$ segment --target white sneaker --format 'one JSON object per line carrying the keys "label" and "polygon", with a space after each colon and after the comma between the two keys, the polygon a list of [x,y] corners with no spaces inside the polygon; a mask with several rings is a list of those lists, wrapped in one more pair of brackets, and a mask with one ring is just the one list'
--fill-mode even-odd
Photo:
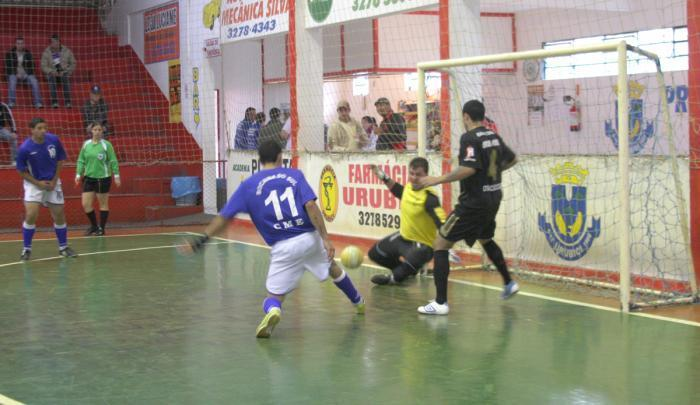
{"label": "white sneaker", "polygon": [[447,315],[449,312],[449,307],[447,303],[443,304],[439,304],[434,301],[430,301],[427,305],[423,306],[417,308],[417,311],[422,314],[433,315]]}

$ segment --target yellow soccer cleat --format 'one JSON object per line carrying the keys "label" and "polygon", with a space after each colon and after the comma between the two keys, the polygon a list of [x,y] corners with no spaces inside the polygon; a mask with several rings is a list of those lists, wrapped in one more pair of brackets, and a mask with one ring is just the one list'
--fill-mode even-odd
{"label": "yellow soccer cleat", "polygon": [[361,299],[358,303],[354,304],[356,308],[356,312],[361,315],[365,314],[365,302],[364,298],[361,298]]}
{"label": "yellow soccer cleat", "polygon": [[259,325],[256,330],[256,338],[269,338],[271,335],[274,328],[279,322],[281,318],[281,310],[276,307],[272,307],[263,319]]}

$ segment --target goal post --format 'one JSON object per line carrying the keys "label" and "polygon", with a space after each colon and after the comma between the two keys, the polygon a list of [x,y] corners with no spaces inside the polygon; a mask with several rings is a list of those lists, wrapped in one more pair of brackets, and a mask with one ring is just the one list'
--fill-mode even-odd
{"label": "goal post", "polygon": [[[538,148],[537,141],[527,140],[531,111],[528,103],[528,128],[522,131],[520,121],[502,114],[498,132],[519,154],[518,145],[526,150],[523,168],[516,167],[504,175],[504,200],[497,221],[504,224],[508,232],[497,232],[496,239],[504,239],[504,251],[514,271],[524,277],[540,280],[557,280],[567,285],[601,292],[609,296],[617,294],[622,311],[666,303],[697,302],[698,294],[690,248],[687,201],[683,178],[688,175],[678,160],[687,162],[687,157],[679,156],[667,97],[664,73],[657,55],[621,41],[582,46],[485,55],[417,63],[417,107],[418,155],[425,156],[428,136],[428,116],[425,81],[427,72],[449,73],[452,86],[450,100],[452,104],[462,104],[454,70],[466,67],[485,67],[491,64],[600,53],[610,54],[609,62],[616,64],[616,74],[602,83],[588,78],[583,90],[594,93],[587,103],[592,115],[601,114],[615,104],[605,99],[603,88],[612,87],[616,95],[616,117],[605,121],[605,131],[615,147],[587,147],[594,152],[579,151],[580,146],[603,142],[592,128],[568,133],[555,114],[540,124],[552,134],[547,140],[558,144],[554,149]],[[504,105],[523,107],[514,102],[525,101],[517,81],[501,75],[483,86],[501,87],[484,100],[489,115],[490,107]],[[606,212],[592,214],[592,223],[585,236],[586,212],[586,187],[582,186],[587,176],[600,179],[601,173],[610,176],[593,187],[603,196],[591,206]],[[649,59],[657,67],[654,75],[634,77],[640,81],[648,80],[649,86],[631,81],[627,66],[631,56]],[[517,241],[517,233],[528,229],[526,224],[539,223],[538,241],[531,231],[525,241]],[[652,139],[646,147],[635,139],[634,151],[630,152],[630,137],[641,133]],[[532,198],[541,203],[539,212],[517,199],[529,199],[534,189],[540,198]],[[588,251],[603,230],[606,234],[604,247]],[[659,96],[653,100],[644,100],[641,94],[647,86]],[[462,130],[454,127],[450,135],[452,151]],[[597,129],[602,119],[596,115],[583,123]],[[551,225],[542,213],[548,202],[552,207]],[[644,122],[645,108],[654,110],[655,120]],[[501,101],[492,94],[508,95],[509,101]],[[551,187],[551,201],[545,201],[547,187]],[[553,185],[548,181],[550,175],[559,177]],[[552,249],[548,251],[542,239],[546,239]],[[616,198],[610,195],[610,188],[615,188]],[[587,162],[596,167],[589,169],[583,167]],[[543,161],[555,167],[546,170]],[[611,169],[616,158],[616,171]],[[515,115],[517,111],[502,109]],[[454,182],[453,191],[460,186]]]}

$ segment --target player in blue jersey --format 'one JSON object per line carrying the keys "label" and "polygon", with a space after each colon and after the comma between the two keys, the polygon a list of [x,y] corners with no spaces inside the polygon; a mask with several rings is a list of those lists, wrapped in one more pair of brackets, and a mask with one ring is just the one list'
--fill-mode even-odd
{"label": "player in blue jersey", "polygon": [[256,330],[256,337],[267,339],[280,319],[282,302],[285,296],[296,288],[304,272],[308,271],[321,281],[331,276],[335,284],[350,300],[356,307],[358,313],[364,313],[364,299],[357,291],[349,277],[333,260],[335,250],[329,238],[321,212],[316,203],[317,198],[301,171],[282,167],[282,149],[275,141],[267,141],[259,146],[258,151],[263,170],[246,179],[238,188],[218,215],[205,230],[205,234],[179,248],[182,253],[189,253],[201,250],[209,238],[221,232],[238,213],[248,213],[260,234],[271,248],[270,263],[266,284],[268,294],[263,303],[263,309],[266,315]]}
{"label": "player in blue jersey", "polygon": [[30,260],[32,241],[36,226],[35,226],[41,204],[48,207],[54,220],[54,228],[58,241],[60,255],[66,257],[76,257],[76,253],[67,245],[67,230],[64,211],[64,198],[61,186],[60,173],[66,158],[66,153],[58,137],[47,132],[47,124],[43,118],[33,118],[29,125],[32,135],[19,147],[17,155],[17,169],[24,180],[24,191],[25,219],[23,225],[23,237],[24,245],[21,255],[21,260]]}

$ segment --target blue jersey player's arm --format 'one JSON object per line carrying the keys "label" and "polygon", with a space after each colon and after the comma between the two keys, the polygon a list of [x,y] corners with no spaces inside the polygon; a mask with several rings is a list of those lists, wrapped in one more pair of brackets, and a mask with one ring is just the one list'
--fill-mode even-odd
{"label": "blue jersey player's arm", "polygon": [[238,213],[247,212],[245,200],[246,188],[244,181],[234,193],[220,213],[209,224],[204,231],[204,235],[193,241],[189,241],[185,244],[177,247],[183,253],[188,254],[200,250],[210,238],[219,234],[226,228],[228,221],[234,218]]}
{"label": "blue jersey player's arm", "polygon": [[67,155],[63,146],[59,139],[56,139],[57,163],[55,173],[50,183],[48,190],[50,191],[55,189],[57,183],[60,178],[60,173],[62,170],[64,163],[67,158]]}

